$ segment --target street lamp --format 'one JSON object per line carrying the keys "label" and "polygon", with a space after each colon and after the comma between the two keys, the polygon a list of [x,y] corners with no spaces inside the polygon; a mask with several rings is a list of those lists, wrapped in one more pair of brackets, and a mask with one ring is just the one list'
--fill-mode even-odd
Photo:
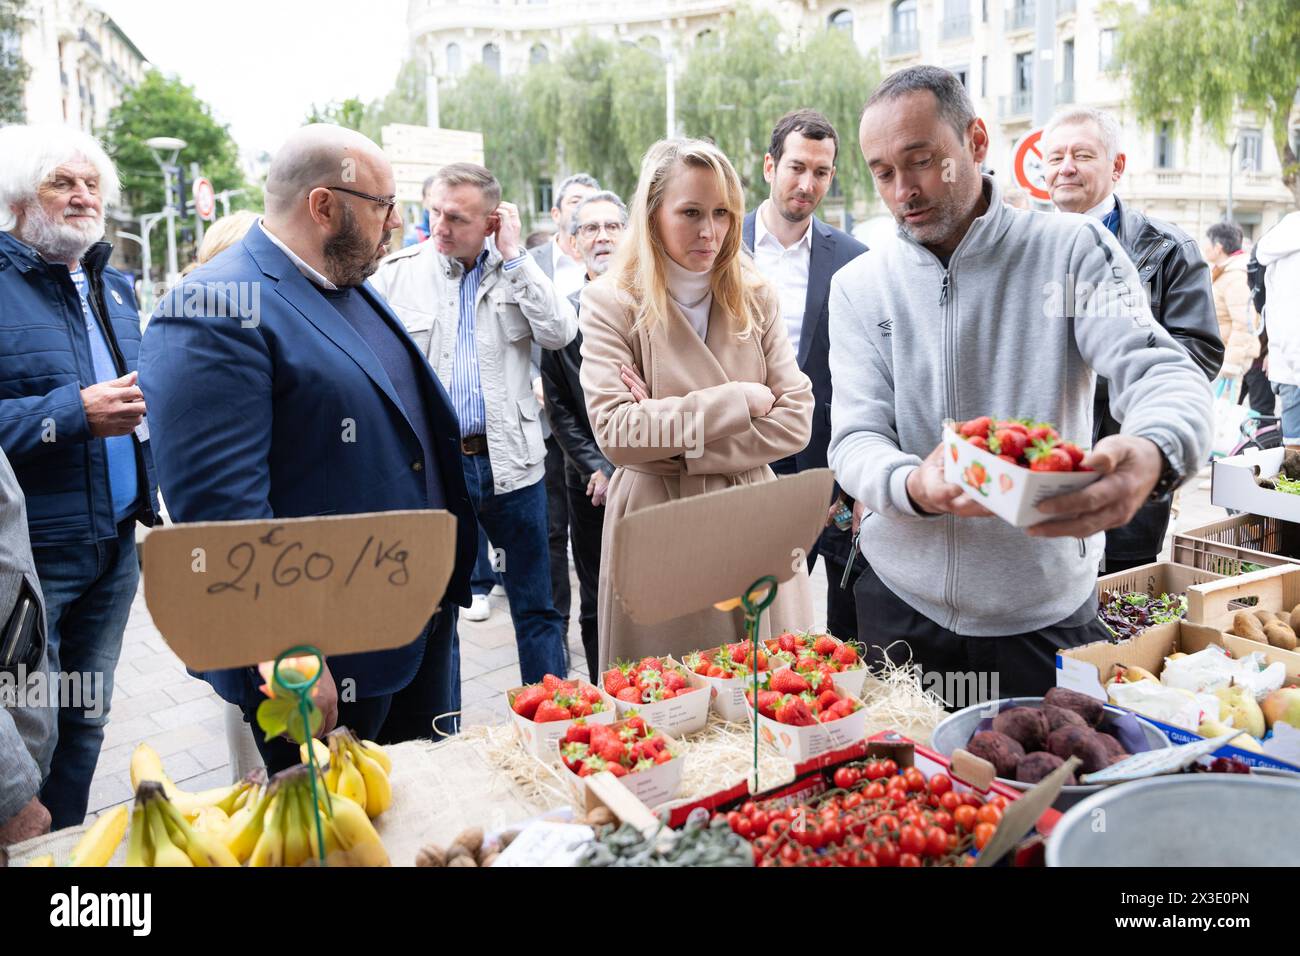
{"label": "street lamp", "polygon": [[[164,209],[168,227],[168,286],[174,281],[179,270],[178,265],[175,238],[175,227],[176,209],[173,194],[173,178],[180,170],[176,164],[179,153],[188,145],[185,140],[175,137],[158,136],[147,139],[144,143],[151,151],[156,161],[164,173],[166,198]],[[164,162],[163,155],[168,153],[170,157]],[[181,196],[178,200],[183,204],[184,200]]]}

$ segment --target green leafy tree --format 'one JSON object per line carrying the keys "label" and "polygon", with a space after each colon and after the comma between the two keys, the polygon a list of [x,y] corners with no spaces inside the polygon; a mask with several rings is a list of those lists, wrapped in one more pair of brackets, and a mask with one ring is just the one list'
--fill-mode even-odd
{"label": "green leafy tree", "polygon": [[1287,134],[1300,86],[1300,4],[1293,0],[1149,0],[1141,11],[1134,5],[1108,6],[1107,12],[1118,19],[1120,33],[1114,66],[1129,77],[1130,98],[1140,122],[1150,124],[1170,120],[1186,135],[1202,123],[1222,144],[1228,141],[1237,108],[1253,111],[1269,127],[1283,165],[1283,179],[1300,204],[1300,164]]}
{"label": "green leafy tree", "polygon": [[359,129],[376,143],[381,142],[383,126],[392,124],[424,125],[427,117],[426,107],[427,103],[426,82],[427,70],[422,59],[412,57],[402,64],[392,90],[382,99],[374,101],[366,107]]}
{"label": "green leafy tree", "polygon": [[[128,90],[110,114],[103,136],[106,148],[115,162],[122,181],[124,204],[137,216],[162,209],[165,201],[164,176],[145,140],[158,136],[178,137],[188,142],[177,158],[188,180],[190,164],[196,161],[217,192],[230,189],[243,189],[244,193],[232,199],[231,208],[261,209],[262,189],[247,182],[239,163],[238,149],[227,126],[216,121],[207,104],[180,80],[152,70],[139,85]],[[153,236],[154,262],[161,261],[166,242],[162,229],[156,229]],[[193,250],[181,249],[181,264]]]}
{"label": "green leafy tree", "polygon": [[602,183],[630,201],[638,177],[641,158],[650,145],[666,134],[666,84],[665,65],[657,54],[642,47],[623,45],[618,54],[611,83],[613,128],[621,153],[621,161],[610,170]]}
{"label": "green leafy tree", "polygon": [[312,105],[305,119],[305,123],[327,123],[360,131],[366,117],[367,106],[354,96],[339,102],[329,103],[323,106]]}
{"label": "green leafy tree", "polygon": [[20,39],[26,24],[25,9],[27,0],[0,0],[0,124],[25,122],[24,90],[26,82],[30,74],[30,68],[21,58]]}

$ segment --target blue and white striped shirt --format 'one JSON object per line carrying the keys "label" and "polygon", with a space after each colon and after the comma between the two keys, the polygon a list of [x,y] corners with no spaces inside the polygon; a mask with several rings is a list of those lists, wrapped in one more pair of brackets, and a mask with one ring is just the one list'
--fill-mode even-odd
{"label": "blue and white striped shirt", "polygon": [[[486,434],[486,409],[481,387],[481,379],[475,334],[477,293],[482,281],[484,266],[491,250],[484,248],[472,268],[465,270],[460,280],[459,301],[459,317],[450,392],[463,438]],[[527,254],[522,254],[502,265],[506,271],[511,271],[524,262]]]}

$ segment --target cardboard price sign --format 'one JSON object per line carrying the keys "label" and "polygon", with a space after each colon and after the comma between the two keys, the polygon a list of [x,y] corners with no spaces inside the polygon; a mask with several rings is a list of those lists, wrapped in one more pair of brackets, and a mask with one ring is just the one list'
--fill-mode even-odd
{"label": "cardboard price sign", "polygon": [[648,507],[624,516],[615,528],[612,545],[616,558],[613,585],[615,595],[635,622],[653,624],[712,607],[715,603],[740,596],[759,578],[771,574],[782,584],[797,573],[806,574],[805,557],[825,525],[834,482],[830,469],[814,469],[773,481],[731,488]]}
{"label": "cardboard price sign", "polygon": [[295,644],[315,645],[325,656],[401,647],[415,639],[436,611],[454,566],[456,518],[444,511],[403,511],[343,516],[186,524],[153,530],[143,543],[146,603],[157,627],[173,649],[192,670],[207,670],[246,666],[272,659]]}

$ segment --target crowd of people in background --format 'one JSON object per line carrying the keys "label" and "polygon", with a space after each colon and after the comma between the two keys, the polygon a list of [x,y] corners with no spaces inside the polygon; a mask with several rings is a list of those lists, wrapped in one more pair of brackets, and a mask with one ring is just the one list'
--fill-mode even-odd
{"label": "crowd of people in background", "polygon": [[[1042,144],[1051,214],[986,171],[989,136],[957,76],[931,66],[892,73],[866,103],[851,147],[817,110],[802,109],[776,120],[763,162],[768,196],[749,210],[733,163],[708,140],[661,140],[646,153],[634,196],[622,198],[581,173],[559,183],[549,232],[524,236],[521,215],[490,170],[469,162],[445,165],[427,181],[414,243],[389,251],[402,226],[392,165],[375,144],[354,131],[318,124],[295,131],[270,163],[262,214],[236,213],[209,228],[196,260],[142,328],[132,284],[109,264],[103,213],[120,195],[115,166],[94,138],[73,129],[0,128],[0,670],[30,683],[66,671],[101,676],[97,706],[34,707],[0,696],[0,845],[82,821],[111,706],[112,679],[138,583],[137,525],[429,509],[457,516],[455,568],[440,607],[413,641],[395,650],[329,657],[316,693],[326,732],[341,723],[380,743],[455,734],[460,710],[459,619],[486,620],[492,590],[505,589],[523,683],[569,674],[570,552],[578,584],[578,618],[587,675],[625,659],[712,647],[741,635],[742,616],[711,611],[649,626],[632,621],[610,591],[614,529],[630,514],[658,504],[830,466],[837,482],[807,570],[826,565],[824,619],[833,635],[861,642],[874,662],[911,660],[930,672],[995,672],[1002,696],[1041,694],[1052,682],[1056,650],[1107,637],[1096,617],[1095,576],[1155,560],[1163,544],[1176,491],[1207,461],[1217,408],[1237,401],[1279,421],[1287,445],[1300,445],[1300,212],[1289,214],[1247,251],[1240,228],[1227,221],[1194,238],[1119,199],[1126,158],[1115,119],[1096,109],[1065,109],[1045,127]],[[1042,505],[1059,519],[1024,531],[999,521],[942,473],[941,421],[986,415],[1033,416],[1086,443],[1096,483]],[[871,249],[818,217],[843,148],[860,149],[898,233]],[[820,617],[807,573],[782,586],[768,626],[805,629]],[[247,667],[199,675],[252,723],[261,679]],[[269,770],[297,762],[297,747],[254,734]],[[256,323],[223,297],[242,282],[261,289]],[[659,442],[627,442],[640,425]]]}

